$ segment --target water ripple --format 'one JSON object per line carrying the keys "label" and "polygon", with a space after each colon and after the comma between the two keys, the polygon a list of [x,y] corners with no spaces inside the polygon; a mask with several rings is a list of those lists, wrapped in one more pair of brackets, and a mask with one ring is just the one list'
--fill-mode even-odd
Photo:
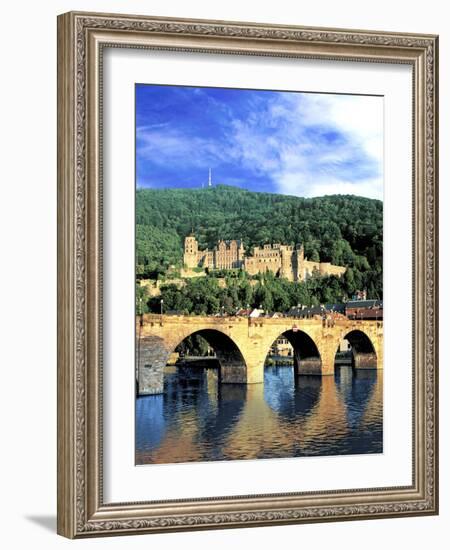
{"label": "water ripple", "polygon": [[337,367],[335,377],[295,376],[292,367],[274,366],[265,368],[264,384],[245,385],[231,384],[218,384],[217,370],[209,368],[183,369],[183,374],[176,372],[165,373],[164,395],[146,396],[136,398],[136,464],[223,460],[377,453],[382,453],[383,404],[383,383],[381,371],[354,371],[349,367]]}

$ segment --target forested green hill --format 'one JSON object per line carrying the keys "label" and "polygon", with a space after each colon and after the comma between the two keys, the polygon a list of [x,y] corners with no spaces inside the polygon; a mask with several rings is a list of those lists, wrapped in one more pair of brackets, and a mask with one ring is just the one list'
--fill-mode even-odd
{"label": "forested green hill", "polygon": [[165,273],[169,265],[182,266],[183,246],[184,237],[193,230],[201,248],[213,248],[219,239],[242,239],[248,252],[252,246],[268,243],[304,244],[306,256],[312,260],[330,261],[335,264],[351,267],[349,277],[356,277],[355,285],[365,286],[373,297],[382,297],[382,254],[383,206],[381,201],[346,195],[336,195],[309,199],[275,194],[251,192],[236,187],[219,186],[212,188],[194,190],[190,189],[138,190],[136,197],[136,219],[137,273],[150,278]]}

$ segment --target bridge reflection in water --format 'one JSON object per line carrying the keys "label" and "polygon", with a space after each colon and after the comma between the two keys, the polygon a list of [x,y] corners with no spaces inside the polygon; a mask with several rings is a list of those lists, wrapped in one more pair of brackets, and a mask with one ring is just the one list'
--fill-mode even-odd
{"label": "bridge reflection in water", "polygon": [[143,396],[136,398],[136,464],[268,458],[375,453],[382,453],[383,372],[379,370],[356,370],[349,367],[337,367],[335,377],[295,376],[293,367],[275,366],[265,368],[264,384],[218,384],[218,371],[213,368],[166,368],[164,394]]}

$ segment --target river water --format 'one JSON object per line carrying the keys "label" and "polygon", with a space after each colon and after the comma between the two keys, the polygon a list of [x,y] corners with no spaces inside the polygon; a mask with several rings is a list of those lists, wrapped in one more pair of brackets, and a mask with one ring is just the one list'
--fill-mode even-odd
{"label": "river water", "polygon": [[213,368],[166,368],[164,394],[136,398],[136,464],[164,463],[311,456],[378,453],[383,452],[383,386],[382,371],[355,371],[349,366],[336,367],[335,376],[294,376],[294,367],[284,366],[265,367],[264,384],[243,385],[218,384],[218,371]]}

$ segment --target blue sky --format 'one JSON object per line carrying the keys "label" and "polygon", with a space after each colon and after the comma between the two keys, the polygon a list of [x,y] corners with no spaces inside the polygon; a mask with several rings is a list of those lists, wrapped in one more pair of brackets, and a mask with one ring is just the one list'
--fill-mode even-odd
{"label": "blue sky", "polygon": [[166,86],[138,84],[136,88],[136,179],[138,188],[200,188],[208,182],[208,169],[212,169],[213,184],[234,185],[254,191],[262,191],[309,197],[341,193],[358,195],[383,199],[383,101],[382,97],[195,87]]}

